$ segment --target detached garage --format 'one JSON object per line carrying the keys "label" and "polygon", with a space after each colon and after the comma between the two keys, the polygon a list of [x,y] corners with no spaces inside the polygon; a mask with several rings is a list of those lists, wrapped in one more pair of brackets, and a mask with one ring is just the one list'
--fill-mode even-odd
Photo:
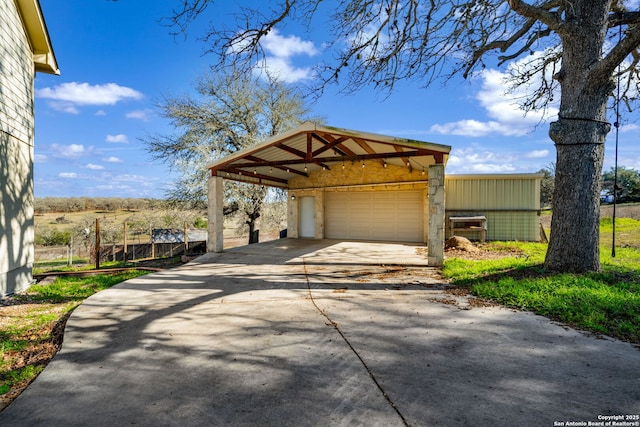
{"label": "detached garage", "polygon": [[441,265],[443,259],[444,229],[444,169],[451,147],[437,144],[351,130],[322,126],[306,121],[296,129],[274,137],[254,147],[237,152],[208,166],[211,172],[209,183],[209,251],[222,252],[222,208],[223,180],[227,179],[288,189],[288,237],[295,238],[366,240],[425,243],[429,246],[429,262],[433,265]]}
{"label": "detached garage", "polygon": [[[225,179],[286,189],[288,193],[287,229],[289,238],[336,239],[425,243],[428,247],[429,264],[443,265],[445,235],[449,233],[449,217],[481,216],[486,226],[486,238],[490,240],[538,240],[540,175],[533,174],[511,175],[460,175],[446,178],[446,213],[445,208],[445,166],[451,147],[437,144],[351,130],[322,126],[307,121],[297,128],[269,139],[260,144],[235,153],[208,166],[211,173],[208,184],[209,252],[223,251],[223,183]],[[478,238],[473,232],[467,237]]]}

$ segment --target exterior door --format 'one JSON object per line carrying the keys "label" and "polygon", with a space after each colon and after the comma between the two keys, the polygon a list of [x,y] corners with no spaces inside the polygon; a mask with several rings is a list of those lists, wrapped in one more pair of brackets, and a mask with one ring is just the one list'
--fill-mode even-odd
{"label": "exterior door", "polygon": [[315,238],[315,197],[311,196],[307,196],[305,197],[301,197],[299,203],[299,237],[306,238]]}

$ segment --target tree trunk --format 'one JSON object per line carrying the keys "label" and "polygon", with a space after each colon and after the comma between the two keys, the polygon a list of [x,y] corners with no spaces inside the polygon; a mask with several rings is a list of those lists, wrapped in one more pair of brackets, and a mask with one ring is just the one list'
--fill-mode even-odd
{"label": "tree trunk", "polygon": [[251,219],[246,222],[249,228],[249,232],[248,243],[251,244],[253,243],[252,238],[253,234],[255,230],[255,219]]}
{"label": "tree trunk", "polygon": [[[604,144],[590,143],[577,145],[557,144],[556,173],[550,241],[545,261],[545,268],[549,270],[572,272],[599,271],[600,267],[599,254],[599,204],[600,178],[604,153]],[[571,135],[564,135],[569,139],[573,139]]]}
{"label": "tree trunk", "polygon": [[607,27],[606,20],[609,4],[606,0],[577,1],[574,8],[567,12],[567,24],[561,34],[563,47],[562,70],[554,77],[561,83],[561,102],[558,121],[551,123],[549,134],[556,145],[557,155],[550,242],[545,261],[545,268],[552,271],[575,272],[598,271],[600,267],[599,254],[599,198],[605,139],[611,127],[606,121],[606,104],[612,89],[611,75],[597,75],[594,65],[600,61]]}

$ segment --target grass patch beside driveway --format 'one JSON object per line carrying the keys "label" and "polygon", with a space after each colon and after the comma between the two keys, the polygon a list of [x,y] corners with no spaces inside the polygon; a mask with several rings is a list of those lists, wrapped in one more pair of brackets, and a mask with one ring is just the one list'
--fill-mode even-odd
{"label": "grass patch beside driveway", "polygon": [[85,277],[59,277],[49,284],[33,285],[26,292],[5,298],[0,303],[0,410],[13,400],[44,368],[57,351],[62,343],[63,332],[68,316],[84,299],[97,292],[129,279],[149,273],[147,271],[134,270],[126,272]]}
{"label": "grass patch beside driveway", "polygon": [[489,245],[498,251],[506,247],[518,249],[521,254],[498,259],[470,260],[458,258],[447,259],[442,274],[456,285],[468,287],[476,295],[509,307],[532,311],[578,328],[611,336],[629,342],[640,344],[640,250],[630,247],[617,249],[616,257],[612,259],[609,248],[601,248],[602,272],[583,274],[551,274],[544,271],[542,266],[547,244],[509,242],[505,243],[496,242]]}

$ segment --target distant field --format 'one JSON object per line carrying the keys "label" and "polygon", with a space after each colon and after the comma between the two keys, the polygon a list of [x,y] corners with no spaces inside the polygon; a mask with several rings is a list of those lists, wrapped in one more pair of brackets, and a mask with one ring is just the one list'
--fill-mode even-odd
{"label": "distant field", "polygon": [[[35,215],[36,252],[38,260],[47,260],[67,257],[67,246],[71,235],[73,244],[73,256],[89,258],[89,249],[94,239],[96,219],[100,222],[102,246],[111,245],[123,245],[125,225],[127,233],[126,238],[128,245],[150,243],[151,229],[173,229],[194,228],[207,228],[206,210],[198,209],[173,208],[168,205],[157,206],[136,209],[92,210],[63,213],[39,213]],[[279,231],[286,227],[286,203],[264,205],[262,217],[258,219],[257,228],[260,232],[260,242],[279,238]],[[225,247],[248,244],[248,229],[244,221],[233,217],[225,220],[224,229]]]}
{"label": "distant field", "polygon": [[[640,204],[636,203],[616,206],[616,247],[627,247],[640,249]],[[612,244],[613,230],[612,218],[613,214],[613,205],[601,206],[601,222],[600,233],[601,245],[606,248],[611,248]],[[551,212],[546,211],[541,214],[541,223],[549,236],[551,221]]]}
{"label": "distant field", "polygon": [[[631,204],[620,205],[616,206],[616,218],[629,218],[637,220],[640,220],[640,203],[635,203]],[[613,217],[613,206],[611,205],[601,206],[601,218],[609,217]]]}

